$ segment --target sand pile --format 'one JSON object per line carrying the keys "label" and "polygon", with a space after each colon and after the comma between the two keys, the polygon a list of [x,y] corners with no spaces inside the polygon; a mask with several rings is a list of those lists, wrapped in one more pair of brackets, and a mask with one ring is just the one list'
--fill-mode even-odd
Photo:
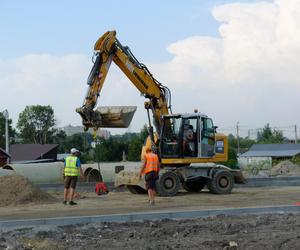
{"label": "sand pile", "polygon": [[270,169],[270,176],[296,176],[300,175],[300,167],[297,165],[288,160],[284,160],[286,161],[283,161],[274,166]]}
{"label": "sand pile", "polygon": [[55,201],[55,198],[33,186],[30,181],[26,178],[22,176],[18,175],[11,175],[7,176],[0,176],[0,206],[19,205],[29,203],[39,203],[43,202],[47,203]]}

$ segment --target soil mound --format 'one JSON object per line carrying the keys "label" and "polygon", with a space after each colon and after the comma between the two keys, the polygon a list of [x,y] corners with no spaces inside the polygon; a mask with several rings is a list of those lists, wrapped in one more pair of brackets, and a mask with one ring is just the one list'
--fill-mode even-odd
{"label": "soil mound", "polygon": [[45,202],[47,203],[55,201],[55,198],[50,195],[50,194],[43,192],[37,188],[33,186],[31,182],[26,178],[22,176],[18,175],[10,175],[6,176],[0,176],[0,206],[19,205],[29,203],[40,203]]}
{"label": "soil mound", "polygon": [[270,169],[270,176],[295,176],[300,175],[300,167],[297,165],[288,160],[284,160],[286,161],[283,161],[274,166]]}

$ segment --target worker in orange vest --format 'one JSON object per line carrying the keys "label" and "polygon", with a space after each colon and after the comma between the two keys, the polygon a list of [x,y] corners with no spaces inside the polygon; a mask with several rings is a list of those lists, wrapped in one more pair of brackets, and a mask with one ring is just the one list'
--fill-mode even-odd
{"label": "worker in orange vest", "polygon": [[160,166],[159,160],[157,154],[154,153],[151,149],[152,148],[146,148],[146,153],[143,160],[143,164],[140,171],[140,179],[144,174],[145,176],[146,187],[148,191],[149,202],[150,206],[155,204],[155,199],[156,193],[155,188],[156,190],[156,180],[158,179]]}

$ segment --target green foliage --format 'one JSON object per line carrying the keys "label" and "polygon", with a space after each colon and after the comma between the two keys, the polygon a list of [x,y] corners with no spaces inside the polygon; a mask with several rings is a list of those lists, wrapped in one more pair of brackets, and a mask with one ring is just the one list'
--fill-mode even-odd
{"label": "green foliage", "polygon": [[257,143],[261,144],[265,144],[280,143],[284,142],[285,138],[283,135],[282,131],[274,129],[271,128],[268,123],[264,128],[262,132],[258,132],[257,137]]}
{"label": "green foliage", "polygon": [[123,157],[123,153],[124,151],[127,157],[127,160],[132,161],[139,161],[142,148],[143,144],[145,140],[148,135],[147,128],[148,127],[144,126],[140,133],[126,133],[122,135],[113,136],[108,139],[101,139],[100,147],[100,151],[96,150],[96,154],[95,159],[97,162],[97,152],[100,156],[100,161],[121,161]]}
{"label": "green foliage", "polygon": [[[241,151],[247,151],[255,142],[256,144],[255,140],[250,139],[247,137],[244,138],[240,137],[239,138],[239,144]],[[234,135],[230,134],[228,136],[228,141],[229,147],[231,147],[237,149],[238,145],[237,143],[237,139]]]}
{"label": "green foliage", "polygon": [[[230,134],[228,136],[228,161],[224,163],[223,164],[231,168],[236,168],[237,166],[237,155],[238,149],[237,151],[238,146],[237,139],[234,135]],[[244,152],[248,150],[255,142],[255,140],[250,139],[247,137],[245,138],[239,137],[239,140],[240,152]]]}
{"label": "green foliage", "polygon": [[67,136],[65,132],[61,130],[57,131],[56,132],[52,137],[50,137],[49,143],[57,144],[59,145],[58,148],[58,153],[63,153],[67,152],[66,144],[67,138]]}
{"label": "green foliage", "polygon": [[128,149],[128,156],[127,156],[129,161],[139,161],[141,159],[140,157],[143,144],[143,139],[141,135],[136,135],[131,141],[129,144]]}
{"label": "green foliage", "polygon": [[300,166],[300,156],[298,155],[294,156],[291,160],[291,162],[295,164]]}
{"label": "green foliage", "polygon": [[228,152],[228,161],[224,164],[227,166],[231,168],[236,168],[237,164],[237,155],[235,149],[233,147],[229,147]]}
{"label": "green foliage", "polygon": [[[0,148],[5,149],[6,144],[5,131],[5,118],[1,111],[0,116]],[[16,133],[15,129],[12,128],[12,120],[10,119],[8,119],[8,125],[9,137],[9,141],[10,143],[14,143],[15,141]]]}
{"label": "green foliage", "polygon": [[54,112],[51,106],[31,105],[33,106],[27,106],[19,115],[17,126],[20,132],[20,137],[23,143],[38,143],[43,144],[48,143],[49,140],[53,135],[56,131],[54,128],[55,125]]}

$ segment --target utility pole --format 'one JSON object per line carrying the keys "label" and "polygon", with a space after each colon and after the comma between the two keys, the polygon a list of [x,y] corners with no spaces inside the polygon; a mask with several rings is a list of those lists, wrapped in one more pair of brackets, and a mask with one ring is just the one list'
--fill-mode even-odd
{"label": "utility pole", "polygon": [[237,155],[239,156],[240,155],[240,151],[239,138],[239,123],[238,121],[236,126],[237,134]]}
{"label": "utility pole", "polygon": [[5,130],[6,146],[6,153],[9,154],[9,138],[8,123],[9,115],[8,110],[4,110],[2,113],[5,119]]}
{"label": "utility pole", "polygon": [[299,143],[297,141],[297,126],[296,124],[294,128],[295,130],[295,144]]}

